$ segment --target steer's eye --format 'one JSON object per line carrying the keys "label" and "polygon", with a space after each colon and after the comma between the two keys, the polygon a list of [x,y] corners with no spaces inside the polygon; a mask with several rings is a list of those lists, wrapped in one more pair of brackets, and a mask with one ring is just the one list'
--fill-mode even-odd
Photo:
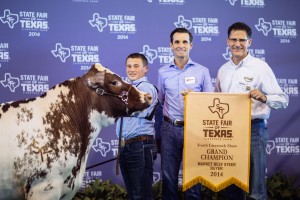
{"label": "steer's eye", "polygon": [[113,85],[115,86],[119,84],[118,83],[117,81],[113,81],[112,84]]}

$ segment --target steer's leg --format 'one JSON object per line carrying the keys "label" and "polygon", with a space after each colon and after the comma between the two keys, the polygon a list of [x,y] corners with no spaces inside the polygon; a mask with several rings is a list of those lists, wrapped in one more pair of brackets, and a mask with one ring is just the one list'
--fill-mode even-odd
{"label": "steer's leg", "polygon": [[63,182],[60,177],[56,177],[50,180],[51,179],[48,179],[38,180],[32,183],[29,189],[29,191],[26,195],[26,199],[29,200],[58,200],[61,198],[62,192]]}

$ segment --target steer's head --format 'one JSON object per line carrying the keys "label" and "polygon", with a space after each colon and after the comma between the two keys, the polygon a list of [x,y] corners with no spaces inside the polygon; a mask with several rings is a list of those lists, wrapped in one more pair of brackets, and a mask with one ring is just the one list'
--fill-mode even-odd
{"label": "steer's head", "polygon": [[108,69],[104,67],[101,64],[97,63],[92,65],[90,70],[83,76],[83,81],[85,82],[92,92],[92,102],[99,110],[101,112],[104,110],[108,114],[113,117],[118,117],[131,115],[133,112],[140,111],[150,106],[152,102],[152,98],[150,94],[141,91],[137,89],[137,88],[122,80],[122,78]]}

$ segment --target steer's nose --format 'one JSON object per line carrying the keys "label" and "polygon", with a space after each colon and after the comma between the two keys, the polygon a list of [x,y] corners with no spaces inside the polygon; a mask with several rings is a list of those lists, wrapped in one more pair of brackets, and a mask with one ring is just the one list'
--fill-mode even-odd
{"label": "steer's nose", "polygon": [[148,93],[146,94],[145,95],[145,101],[150,105],[151,104],[153,100],[152,96]]}

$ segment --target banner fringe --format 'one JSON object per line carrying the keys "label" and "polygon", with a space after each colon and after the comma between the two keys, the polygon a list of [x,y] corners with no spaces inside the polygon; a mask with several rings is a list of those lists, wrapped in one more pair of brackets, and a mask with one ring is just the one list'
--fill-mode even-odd
{"label": "banner fringe", "polygon": [[221,183],[217,185],[212,184],[211,182],[200,176],[197,177],[183,185],[182,186],[182,190],[185,191],[189,189],[193,186],[199,183],[210,189],[214,192],[218,192],[231,185],[231,184],[235,184],[235,185],[243,190],[248,193],[249,193],[249,185],[243,183],[237,179],[233,177],[232,177]]}

